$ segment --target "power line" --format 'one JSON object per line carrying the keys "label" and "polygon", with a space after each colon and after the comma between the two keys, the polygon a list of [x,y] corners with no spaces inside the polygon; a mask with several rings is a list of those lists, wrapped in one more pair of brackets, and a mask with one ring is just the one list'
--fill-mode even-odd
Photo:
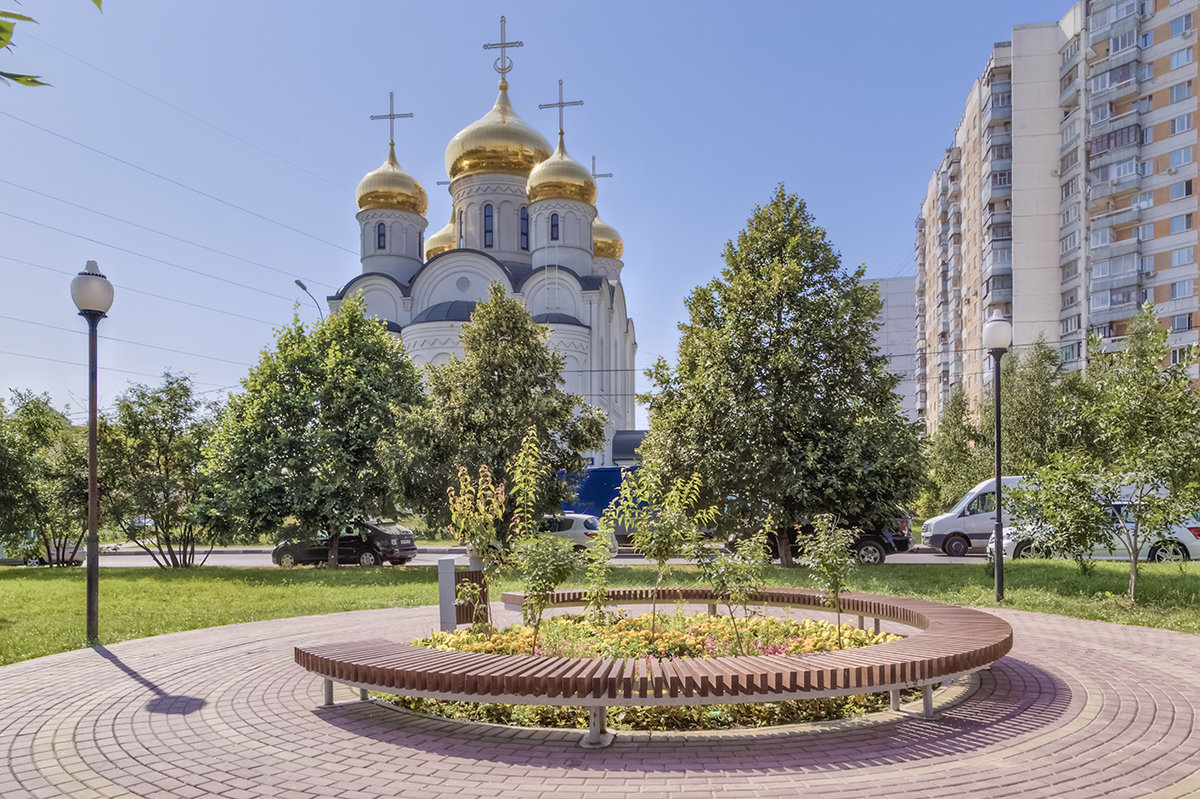
{"label": "power line", "polygon": [[305,231],[261,214],[158,173],[88,145],[4,111],[0,110],[1,115],[72,144],[169,183],[221,204],[324,244],[354,254],[358,254],[352,250],[314,235]]}
{"label": "power line", "polygon": [[[0,355],[7,355],[74,366],[87,369],[89,364],[41,356],[4,350],[0,350]],[[149,377],[160,377],[160,374],[154,374],[106,366],[97,366],[102,370],[116,372],[138,376]],[[218,385],[210,382],[198,381],[193,381],[199,384],[213,386]]]}
{"label": "power line", "polygon": [[[148,344],[99,334],[99,339],[167,352],[222,362],[239,366],[250,367],[250,364],[214,356],[199,354],[161,346]],[[82,335],[86,335],[87,331],[75,328],[71,328],[4,315],[0,315],[1,319]]]}
{"label": "power line", "polygon": [[292,302],[293,298],[215,275],[196,269],[182,265],[85,236],[66,230],[0,210],[0,214],[30,224],[59,233],[70,236],[118,251],[155,262],[160,264],[268,296]]}
{"label": "power line", "polygon": [[271,151],[214,124],[147,91],[39,38],[24,30],[21,37],[30,39],[93,70],[176,111],[268,156],[345,192],[350,193],[349,188],[314,172],[297,163],[288,160]]}
{"label": "power line", "polygon": [[[98,215],[107,219],[113,220],[187,244],[220,255],[240,261],[291,277],[296,277],[292,271],[278,268],[231,253],[227,252],[125,219],[58,197],[0,178],[1,183]],[[332,284],[306,277],[304,281],[333,288]]]}
{"label": "power line", "polygon": [[[114,282],[115,287],[125,291],[183,305],[270,326],[274,323],[261,319],[230,311],[167,296],[131,287]],[[76,273],[67,270],[51,267],[17,258],[0,253],[0,258],[27,266],[67,276],[74,277]]]}

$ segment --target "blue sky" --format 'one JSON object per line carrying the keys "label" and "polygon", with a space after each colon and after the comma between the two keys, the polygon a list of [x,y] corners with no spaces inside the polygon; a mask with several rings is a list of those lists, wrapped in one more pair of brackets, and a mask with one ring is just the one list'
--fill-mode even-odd
{"label": "blue sky", "polygon": [[536,108],[555,99],[558,79],[584,107],[567,109],[567,146],[574,157],[616,177],[600,181],[598,211],[626,240],[624,282],[639,341],[639,367],[673,356],[686,296],[721,270],[723,246],[780,181],[803,198],[848,265],[866,264],[871,278],[912,274],[913,222],[926,186],[994,41],[1009,39],[1012,25],[1057,20],[1068,2],[743,2],[481,3],[216,1],[203,3],[106,0],[102,15],[86,0],[0,2],[40,20],[17,26],[13,49],[0,52],[0,71],[40,73],[52,88],[0,87],[0,387],[44,391],[79,416],[86,407],[85,326],[69,299],[69,277],[94,258],[118,288],[110,317],[101,324],[101,406],[106,406],[132,381],[154,383],[165,369],[187,373],[214,397],[236,384],[295,308],[306,323],[318,312],[292,281],[300,277],[320,300],[359,271],[353,188],[387,157],[387,125],[368,116],[387,112],[388,91],[413,119],[397,121],[397,158],[430,194],[429,235],[449,218],[442,154],[451,136],[491,108],[498,78],[481,44],[498,40],[500,13],[508,17],[508,38],[525,42],[514,51],[510,95],[519,114],[550,138],[558,125],[555,111]]}

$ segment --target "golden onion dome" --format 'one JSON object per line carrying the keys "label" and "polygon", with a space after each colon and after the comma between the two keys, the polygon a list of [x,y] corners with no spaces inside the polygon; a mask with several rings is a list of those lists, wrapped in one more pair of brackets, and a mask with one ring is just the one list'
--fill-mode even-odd
{"label": "golden onion dome", "polygon": [[593,255],[597,257],[620,259],[623,254],[623,241],[617,230],[597,216],[594,220],[592,226],[593,248]]}
{"label": "golden onion dome", "polygon": [[573,200],[590,204],[594,204],[597,194],[596,183],[589,170],[569,156],[565,149],[563,134],[560,130],[557,148],[551,156],[534,167],[529,176],[526,187],[529,202],[533,203],[547,199]]}
{"label": "golden onion dome", "polygon": [[418,181],[402,169],[396,160],[394,144],[390,144],[388,158],[383,165],[363,177],[356,190],[356,201],[360,210],[388,209],[410,212],[422,216],[427,212],[428,200],[426,193]]}
{"label": "golden onion dome", "polygon": [[507,93],[508,83],[502,79],[499,84],[499,94],[493,108],[480,119],[458,132],[452,139],[446,149],[445,162],[447,173],[452,180],[461,176],[484,173],[503,173],[527,175],[534,166],[549,157],[551,149],[545,138],[520,118],[513,109]]}
{"label": "golden onion dome", "polygon": [[427,239],[425,243],[425,257],[427,261],[444,252],[455,248],[456,244],[454,224],[453,209],[451,209],[451,217],[447,224]]}

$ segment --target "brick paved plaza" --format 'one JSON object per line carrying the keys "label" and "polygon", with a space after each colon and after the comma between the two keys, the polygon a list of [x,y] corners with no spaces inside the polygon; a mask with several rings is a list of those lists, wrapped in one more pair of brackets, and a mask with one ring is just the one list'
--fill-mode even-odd
{"label": "brick paved plaza", "polygon": [[365,703],[321,709],[321,680],[293,664],[293,645],[381,636],[406,641],[436,625],[436,608],[352,612],[213,628],[65,653],[0,668],[0,797],[286,797],[481,796],[601,799],[626,796],[719,797],[819,796],[868,797],[1200,797],[1200,636],[1012,611],[998,612],[1013,625],[1017,639],[1012,654],[976,680],[969,697],[930,720],[909,716],[782,732],[620,734],[611,749],[581,750],[577,733],[526,731],[425,719]]}

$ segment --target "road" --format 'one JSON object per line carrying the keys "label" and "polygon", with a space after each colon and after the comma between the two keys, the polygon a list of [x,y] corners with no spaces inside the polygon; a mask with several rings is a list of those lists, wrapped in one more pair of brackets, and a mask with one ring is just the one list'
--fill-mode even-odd
{"label": "road", "polygon": [[[206,565],[233,567],[263,567],[272,565],[269,550],[250,552],[231,552],[215,551],[209,556]],[[918,553],[899,553],[888,557],[884,566],[895,563],[922,564],[978,563],[983,560],[983,555],[969,555],[964,558],[952,558],[940,553]],[[102,567],[150,567],[156,565],[148,555],[140,554],[101,554],[100,561]],[[415,566],[435,566],[440,558],[448,556],[445,552],[422,552],[408,565]],[[615,560],[619,564],[635,564],[646,563],[645,559],[637,556],[620,556]],[[464,555],[457,555],[457,562],[464,565],[468,562]]]}

